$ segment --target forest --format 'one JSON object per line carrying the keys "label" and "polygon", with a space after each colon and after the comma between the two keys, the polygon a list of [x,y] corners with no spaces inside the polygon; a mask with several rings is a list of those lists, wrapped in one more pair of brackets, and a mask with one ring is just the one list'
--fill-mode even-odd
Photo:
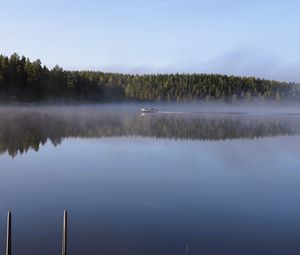
{"label": "forest", "polygon": [[156,74],[148,75],[109,73],[94,71],[67,71],[57,65],[54,68],[50,69],[43,65],[39,59],[34,61],[15,53],[9,57],[0,55],[0,98],[1,102],[35,102],[51,100],[67,100],[97,102],[133,101],[186,102],[216,101],[233,103],[243,101],[249,102],[270,100],[275,101],[286,101],[284,100],[297,101],[300,99],[300,85],[293,82],[283,82],[261,79],[253,77],[243,77],[213,74]]}

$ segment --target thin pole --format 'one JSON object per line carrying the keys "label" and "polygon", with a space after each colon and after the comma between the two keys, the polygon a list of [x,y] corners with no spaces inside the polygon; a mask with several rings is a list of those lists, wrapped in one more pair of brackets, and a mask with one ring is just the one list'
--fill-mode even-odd
{"label": "thin pole", "polygon": [[67,235],[68,219],[67,210],[64,210],[63,226],[63,230],[62,245],[62,255],[67,255]]}
{"label": "thin pole", "polygon": [[11,245],[12,241],[12,216],[11,211],[9,211],[7,217],[7,232],[6,249],[6,255],[11,255],[12,253]]}
{"label": "thin pole", "polygon": [[186,247],[186,255],[189,255],[189,244],[187,242]]}

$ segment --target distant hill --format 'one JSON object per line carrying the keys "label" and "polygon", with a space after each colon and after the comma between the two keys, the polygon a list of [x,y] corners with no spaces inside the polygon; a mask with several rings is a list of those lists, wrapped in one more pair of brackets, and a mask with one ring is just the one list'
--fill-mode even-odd
{"label": "distant hill", "polygon": [[0,100],[12,102],[31,102],[49,100],[67,100],[100,102],[119,101],[159,101],[178,102],[219,101],[223,102],[256,101],[274,100],[279,101],[284,101],[288,100],[299,101],[300,97],[300,85],[295,83],[291,83],[260,79],[253,77],[242,77],[212,74],[171,74],[137,75],[88,71],[67,71],[58,66],[56,66],[51,70],[41,64],[40,60],[31,61],[27,58],[23,56],[21,57],[15,53],[9,57],[0,55]]}

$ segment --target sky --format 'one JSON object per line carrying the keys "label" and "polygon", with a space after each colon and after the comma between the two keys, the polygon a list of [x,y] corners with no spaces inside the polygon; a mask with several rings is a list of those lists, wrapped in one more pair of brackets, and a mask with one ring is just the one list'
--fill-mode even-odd
{"label": "sky", "polygon": [[57,64],[65,69],[76,70],[96,70],[129,73],[216,73],[232,75],[253,76],[270,79],[300,82],[300,0],[290,0],[127,0],[0,0],[0,54],[9,55],[15,52],[33,60],[38,58],[51,69]]}

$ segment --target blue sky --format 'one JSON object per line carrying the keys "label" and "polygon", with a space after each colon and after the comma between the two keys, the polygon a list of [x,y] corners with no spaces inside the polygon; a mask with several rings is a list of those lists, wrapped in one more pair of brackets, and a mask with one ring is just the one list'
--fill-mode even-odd
{"label": "blue sky", "polygon": [[181,72],[218,73],[253,76],[290,81],[300,81],[300,1],[290,0],[281,1],[271,0],[145,0],[72,0],[12,0],[8,1],[0,0],[1,7],[0,24],[1,37],[0,42],[1,54],[9,55],[16,52],[34,59],[39,57],[46,66],[53,67],[56,63],[66,69],[86,69],[134,73]]}

